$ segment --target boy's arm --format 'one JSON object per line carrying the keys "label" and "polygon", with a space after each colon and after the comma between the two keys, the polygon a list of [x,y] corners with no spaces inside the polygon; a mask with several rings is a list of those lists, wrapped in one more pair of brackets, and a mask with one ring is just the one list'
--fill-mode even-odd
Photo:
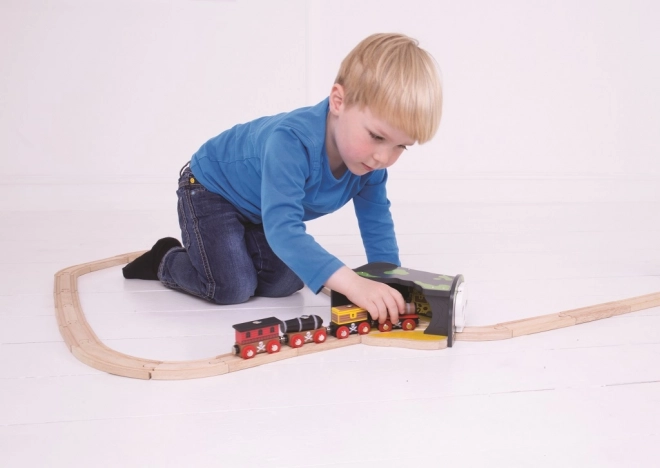
{"label": "boy's arm", "polygon": [[[382,170],[371,174],[368,182],[353,199],[354,206],[368,262],[386,262],[400,265],[398,247],[394,231],[394,227],[386,192],[387,170]],[[345,266],[336,272],[326,284],[330,289],[335,290],[345,295],[355,304],[368,310],[373,318],[382,323],[389,316],[393,323],[397,323],[399,314],[404,312],[404,300],[400,293],[390,286],[361,277]]]}
{"label": "boy's arm", "polygon": [[[309,176],[309,163],[301,156],[306,150],[297,139],[285,131],[278,131],[272,137],[269,157],[265,158],[262,170],[262,218],[267,239],[273,250],[315,293],[324,285],[343,294],[355,304],[367,310],[374,319],[384,322],[388,314],[393,322],[398,322],[398,314],[404,310],[404,301],[399,292],[389,286],[360,277],[322,247],[307,233],[302,219],[304,214],[302,203],[304,196],[304,182]],[[380,260],[393,262],[391,256]],[[398,254],[395,259],[398,265]]]}
{"label": "boy's arm", "polygon": [[394,225],[390,210],[390,203],[386,194],[387,171],[381,170],[372,174],[369,181],[353,199],[355,211],[368,262],[385,262],[400,265],[399,251],[394,230]]}
{"label": "boy's arm", "polygon": [[305,196],[305,181],[313,175],[306,149],[298,136],[288,129],[277,129],[269,138],[262,164],[261,208],[263,225],[267,240],[276,255],[295,272],[308,287],[316,293],[320,291],[327,279],[343,265],[341,261],[329,253],[308,234],[303,219],[304,215],[303,200]]}

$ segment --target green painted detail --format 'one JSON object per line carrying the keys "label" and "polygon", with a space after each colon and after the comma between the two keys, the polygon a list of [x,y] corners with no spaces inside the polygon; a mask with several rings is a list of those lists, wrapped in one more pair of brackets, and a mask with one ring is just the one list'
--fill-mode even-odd
{"label": "green painted detail", "polygon": [[376,276],[366,272],[358,271],[356,273],[361,276],[363,277],[372,278],[377,278],[380,276]]}
{"label": "green painted detail", "polygon": [[451,285],[449,284],[444,284],[434,285],[420,281],[415,281],[414,283],[419,285],[426,289],[431,290],[449,291],[451,289]]}
{"label": "green painted detail", "polygon": [[408,275],[409,273],[406,269],[402,268],[396,268],[394,269],[389,271],[385,271],[384,274],[391,275],[402,275],[400,276]]}
{"label": "green painted detail", "polygon": [[453,281],[454,277],[445,275],[440,275],[438,276],[432,279],[440,280],[451,281]]}

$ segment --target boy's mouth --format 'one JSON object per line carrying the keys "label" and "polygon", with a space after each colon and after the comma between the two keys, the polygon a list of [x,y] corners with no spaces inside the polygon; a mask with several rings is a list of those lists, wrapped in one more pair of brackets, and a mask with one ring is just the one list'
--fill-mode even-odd
{"label": "boy's mouth", "polygon": [[366,165],[367,164],[362,163],[362,166],[369,172],[373,171],[373,167],[372,169],[371,167]]}

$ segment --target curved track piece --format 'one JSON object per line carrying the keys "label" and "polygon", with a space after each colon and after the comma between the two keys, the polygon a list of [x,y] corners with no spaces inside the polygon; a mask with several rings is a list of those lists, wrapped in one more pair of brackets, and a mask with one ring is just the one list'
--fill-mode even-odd
{"label": "curved track piece", "polygon": [[[91,367],[116,375],[144,379],[187,379],[214,376],[300,355],[309,354],[326,350],[370,341],[369,335],[352,335],[346,339],[340,340],[329,336],[326,342],[298,348],[285,347],[278,353],[260,355],[252,359],[245,360],[228,353],[205,359],[186,361],[163,361],[140,358],[120,353],[108,347],[101,342],[88,323],[80,304],[77,289],[77,278],[91,272],[128,263],[145,252],[141,251],[65,268],[55,274],[54,295],[56,316],[60,331],[67,346],[74,356]],[[455,340],[472,341],[481,341],[505,339],[569,326],[653,307],[660,306],[660,292],[647,295],[568,311],[483,327],[467,327],[455,336]],[[401,343],[401,347],[415,347],[414,343]],[[445,346],[437,344],[435,350]],[[392,341],[388,346],[396,346]]]}

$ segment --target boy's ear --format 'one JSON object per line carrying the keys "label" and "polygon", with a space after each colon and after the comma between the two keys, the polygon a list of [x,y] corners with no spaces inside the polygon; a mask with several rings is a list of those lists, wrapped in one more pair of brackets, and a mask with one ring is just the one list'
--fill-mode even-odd
{"label": "boy's ear", "polygon": [[331,113],[336,114],[340,111],[343,105],[344,101],[344,89],[342,85],[335,83],[332,87],[329,97],[329,109]]}

